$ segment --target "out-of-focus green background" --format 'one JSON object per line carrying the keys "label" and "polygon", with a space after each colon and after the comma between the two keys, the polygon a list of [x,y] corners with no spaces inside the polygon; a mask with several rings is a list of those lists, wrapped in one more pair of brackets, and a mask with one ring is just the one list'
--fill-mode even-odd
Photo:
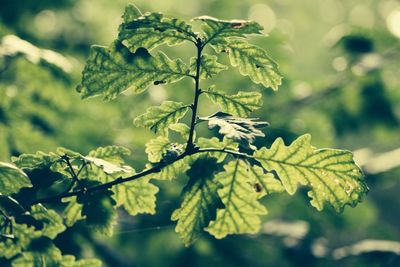
{"label": "out-of-focus green background", "polygon": [[[268,145],[279,135],[288,143],[299,135],[310,131],[315,146],[344,148],[354,151],[356,160],[365,172],[370,192],[362,203],[355,208],[346,207],[342,214],[336,214],[330,207],[319,213],[309,205],[305,192],[300,191],[294,196],[272,196],[265,201],[269,209],[261,233],[254,235],[232,236],[219,241],[206,235],[192,247],[184,248],[169,219],[171,212],[178,206],[180,190],[186,178],[182,177],[171,183],[158,183],[162,191],[158,194],[157,215],[130,217],[121,212],[115,235],[111,238],[92,234],[79,224],[59,237],[56,242],[63,252],[81,257],[95,255],[103,260],[106,266],[381,266],[400,266],[400,66],[400,2],[392,0],[272,0],[266,1],[246,0],[236,1],[218,0],[187,1],[169,0],[133,1],[143,11],[154,11],[187,19],[204,14],[224,19],[252,19],[263,25],[269,38],[253,38],[254,43],[266,49],[279,64],[284,77],[283,84],[277,93],[254,85],[235,70],[228,71],[204,85],[218,83],[218,88],[231,92],[238,90],[263,90],[264,107],[254,115],[271,122],[271,126],[265,130],[268,137],[258,140],[258,145]],[[124,6],[130,2],[118,0],[0,0],[0,160],[9,162],[10,156],[39,150],[50,151],[61,145],[84,153],[97,146],[114,144],[123,145],[134,151],[128,161],[139,170],[145,163],[144,143],[154,136],[151,132],[133,127],[132,119],[143,112],[146,107],[170,99],[191,102],[193,86],[190,80],[166,86],[156,86],[139,95],[133,95],[129,92],[114,101],[105,103],[99,98],[81,101],[75,89],[91,44],[108,45],[116,36]],[[187,60],[196,51],[188,45],[178,49],[166,48],[171,57],[181,57]],[[200,105],[200,115],[208,115],[211,111],[207,101]],[[199,134],[211,135],[206,129],[200,128]]]}

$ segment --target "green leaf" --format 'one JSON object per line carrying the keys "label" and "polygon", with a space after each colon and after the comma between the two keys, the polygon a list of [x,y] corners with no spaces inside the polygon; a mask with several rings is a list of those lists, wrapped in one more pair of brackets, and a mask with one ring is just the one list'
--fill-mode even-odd
{"label": "green leaf", "polygon": [[270,87],[276,91],[282,82],[282,77],[278,69],[278,65],[270,58],[266,51],[265,51],[259,47],[252,45],[242,40],[230,40],[228,41],[221,41],[213,46],[217,52],[226,52],[229,56],[231,65],[239,68],[240,73],[245,76],[249,76],[252,81],[257,84],[261,84],[266,88]]}
{"label": "green leaf", "polygon": [[152,139],[147,143],[146,144],[146,148],[145,152],[147,153],[149,161],[155,163],[159,162],[162,160],[163,156],[171,144],[168,138],[164,136],[158,136],[157,138],[153,139]]}
{"label": "green leaf", "polygon": [[17,193],[21,188],[26,187],[31,187],[32,185],[28,177],[23,171],[12,164],[3,162],[0,162],[0,192],[3,194],[9,195],[15,193]]}
{"label": "green leaf", "polygon": [[85,259],[76,261],[75,257],[71,255],[62,255],[60,250],[52,244],[46,244],[47,247],[32,251],[22,253],[22,255],[14,260],[13,259],[12,266],[15,267],[40,267],[44,266],[55,267],[101,267],[101,261],[94,259]]}
{"label": "green leaf", "polygon": [[155,185],[151,184],[147,178],[142,178],[140,179],[123,183],[112,188],[115,193],[114,197],[117,202],[117,206],[123,206],[126,211],[132,216],[136,215],[140,213],[155,214],[156,200],[156,193],[160,190]]}
{"label": "green leaf", "polygon": [[[222,149],[226,149],[234,151],[238,151],[238,143],[236,143],[232,140],[227,138],[224,138],[222,142],[216,137],[213,137],[209,139],[207,138],[200,137],[197,142],[196,145],[201,148],[211,148]],[[212,157],[216,158],[218,163],[223,162],[228,154],[221,152],[207,152],[208,157]]]}
{"label": "green leaf", "polygon": [[[186,140],[189,138],[190,128],[189,126],[184,123],[174,123],[169,125],[169,129],[180,134],[182,138]],[[193,135],[193,140],[197,139],[196,138],[196,134],[194,130]]]}
{"label": "green leaf", "polygon": [[32,170],[33,169],[46,168],[53,164],[55,162],[60,159],[59,155],[58,155],[54,153],[46,153],[39,151],[35,153],[37,154],[23,154],[18,157],[12,157],[12,160],[15,165],[22,169]]}
{"label": "green leaf", "polygon": [[76,199],[76,197],[70,197],[72,198],[65,199],[62,201],[69,202],[67,206],[64,211],[65,223],[68,227],[70,227],[74,225],[78,220],[81,220],[85,218],[82,215],[82,209],[83,205],[78,203]]}
{"label": "green leaf", "polygon": [[133,4],[128,4],[125,8],[125,9],[124,13],[122,17],[124,22],[128,22],[133,20],[141,16],[142,16],[142,14],[140,10]]}
{"label": "green leaf", "polygon": [[[217,56],[207,54],[203,54],[201,57],[200,66],[200,79],[206,79],[210,78],[214,76],[222,71],[226,70],[229,68],[227,66],[217,62]],[[190,63],[190,74],[194,76],[196,75],[197,61],[197,57],[192,57]]]}
{"label": "green leaf", "polygon": [[255,166],[249,166],[249,176],[254,189],[258,196],[258,198],[261,198],[272,193],[280,193],[284,191],[286,191],[285,190],[280,180],[276,179],[274,175],[271,173],[265,173],[263,169],[261,167],[257,166],[253,165]]}
{"label": "green leaf", "polygon": [[[122,206],[129,214],[134,215],[141,213],[155,214],[155,209],[156,193],[158,192],[158,188],[149,182],[149,179],[142,177],[141,179],[123,183],[112,187],[111,190],[113,193],[112,197],[117,207]],[[95,166],[90,166],[82,170],[82,175],[94,181],[95,180],[104,183],[110,182],[121,177],[131,176],[135,174],[133,168],[129,174],[122,172],[118,172],[110,174],[104,171],[99,167]],[[80,208],[73,204],[69,209],[69,213],[67,217],[73,222],[79,219],[77,212]]]}
{"label": "green leaf", "polygon": [[90,151],[88,154],[89,157],[99,158],[118,164],[123,164],[124,160],[123,162],[122,156],[128,156],[131,154],[130,150],[124,147],[120,146],[113,146],[115,145],[111,146],[99,147],[94,150]]}
{"label": "green leaf", "polygon": [[148,87],[153,84],[170,83],[176,82],[189,75],[189,68],[180,60],[170,60],[163,52],[157,52],[154,56],[150,55],[146,49],[140,48],[133,54],[120,43],[114,43],[110,48],[99,46],[92,46],[87,63],[83,71],[83,76],[82,81],[77,89],[81,94],[83,98],[99,95],[102,95],[105,100],[110,100],[116,98],[119,94],[128,89],[132,89],[134,93],[138,93],[142,92]]}
{"label": "green leaf", "polygon": [[30,212],[33,218],[43,223],[43,227],[40,230],[42,236],[46,236],[52,239],[54,239],[59,233],[63,232],[66,228],[63,223],[62,219],[58,214],[58,213],[53,210],[47,209],[43,206],[40,204],[32,206],[32,207]]}
{"label": "green leaf", "polygon": [[209,223],[213,219],[215,219],[216,209],[223,207],[223,206],[217,194],[218,184],[213,180],[214,174],[218,166],[215,159],[204,156],[196,160],[191,167],[187,174],[190,178],[188,183],[183,190],[182,202],[180,208],[173,212],[171,219],[178,222],[176,226],[175,231],[179,233],[185,245],[188,246],[198,239],[198,237],[202,234],[203,230]]}
{"label": "green leaf", "polygon": [[128,166],[121,166],[107,161],[99,158],[90,157],[88,156],[83,157],[83,158],[86,162],[91,163],[102,169],[103,169],[104,172],[108,174],[119,173],[130,173],[132,172],[132,168]]}
{"label": "green leaf", "polygon": [[253,21],[239,20],[221,20],[208,16],[202,16],[194,19],[199,20],[203,22],[203,29],[205,36],[204,42],[214,44],[220,42],[220,40],[224,38],[239,37],[245,37],[245,35],[254,34],[262,34],[263,27],[257,23]]}
{"label": "green leaf", "polygon": [[238,159],[230,162],[224,166],[225,171],[217,174],[215,180],[220,182],[222,184],[222,188],[218,190],[218,194],[225,206],[225,209],[219,209],[215,220],[210,223],[206,230],[217,238],[222,238],[229,234],[255,233],[259,230],[261,222],[259,216],[267,213],[266,209],[258,202],[256,193],[250,184],[248,166],[244,161]]}
{"label": "green leaf", "polygon": [[134,124],[138,127],[144,127],[153,130],[156,134],[160,134],[166,136],[168,133],[168,128],[170,124],[176,123],[185,115],[189,108],[189,106],[183,103],[179,102],[168,101],[164,101],[160,106],[151,107],[147,109],[146,113],[138,117],[134,120]]}
{"label": "green leaf", "polygon": [[83,259],[76,261],[75,257],[70,255],[66,255],[62,257],[62,261],[60,262],[61,266],[62,267],[100,267],[102,266],[102,262],[100,260],[96,259]]}
{"label": "green leaf", "polygon": [[228,95],[223,92],[215,90],[213,87],[208,90],[202,92],[214,103],[219,105],[222,111],[231,114],[235,116],[243,117],[247,117],[252,111],[259,109],[262,105],[262,99],[261,101],[262,95],[258,92],[241,92],[241,91],[236,94],[232,95]]}
{"label": "green leaf", "polygon": [[11,223],[13,224],[13,228],[12,235],[15,237],[12,239],[6,239],[0,242],[0,258],[4,257],[8,259],[20,253],[24,249],[28,246],[32,239],[40,236],[40,232],[35,231],[34,227],[31,227],[24,224],[16,224],[14,219],[11,219]]}
{"label": "green leaf", "polygon": [[208,121],[208,125],[210,129],[215,127],[219,127],[219,133],[223,135],[227,138],[231,139],[238,142],[242,145],[251,149],[256,149],[256,146],[251,145],[255,140],[256,137],[265,137],[264,133],[258,128],[262,128],[268,125],[267,122],[258,121],[252,118],[242,118],[231,116],[230,114],[222,112],[218,112],[207,117],[201,117],[200,120]]}
{"label": "green leaf", "polygon": [[171,180],[175,179],[189,169],[189,162],[191,161],[191,157],[189,156],[184,158],[162,168],[160,172],[151,176],[155,179],[162,180]]}
{"label": "green leaf", "polygon": [[[113,226],[115,222],[117,214],[116,215],[116,210],[114,207],[116,204],[115,200],[112,198],[113,192],[109,190],[105,189],[86,193],[77,197],[77,202],[83,205],[81,213],[85,218],[85,222],[95,230],[107,235],[111,235],[113,230]],[[87,188],[100,185],[101,183],[91,180],[85,179],[80,181],[80,183]]]}
{"label": "green leaf", "polygon": [[137,49],[142,47],[151,50],[156,47],[165,44],[172,46],[178,45],[185,41],[195,42],[196,35],[192,30],[191,26],[182,20],[174,18],[169,18],[165,17],[160,13],[148,13],[141,15],[138,10],[128,6],[123,17],[124,21],[119,28],[119,39],[131,52],[135,53]]}
{"label": "green leaf", "polygon": [[35,240],[34,244],[29,246],[33,247],[28,251],[22,253],[19,257],[12,261],[12,267],[27,267],[56,266],[60,266],[60,262],[62,261],[62,256],[60,250],[53,245],[49,239],[41,238],[42,239]]}
{"label": "green leaf", "polygon": [[353,206],[360,202],[363,195],[369,190],[363,179],[363,174],[353,160],[353,156],[351,152],[343,150],[327,149],[317,149],[310,145],[311,136],[307,134],[300,137],[289,146],[285,146],[283,141],[280,137],[273,143],[270,149],[262,148],[254,153],[255,159],[259,161],[266,170],[271,171],[276,171],[286,190],[290,194],[295,194],[298,183],[309,186],[312,189],[307,193],[311,198],[311,204],[318,210],[322,210],[325,203],[329,203],[338,211],[342,210],[346,204]]}

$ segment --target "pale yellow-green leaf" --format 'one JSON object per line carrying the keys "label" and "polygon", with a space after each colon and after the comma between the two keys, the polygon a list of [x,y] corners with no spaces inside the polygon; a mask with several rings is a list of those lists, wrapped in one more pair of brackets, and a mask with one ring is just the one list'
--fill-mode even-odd
{"label": "pale yellow-green leaf", "polygon": [[183,103],[179,102],[168,101],[164,101],[160,106],[151,107],[147,109],[146,113],[145,113],[138,117],[134,120],[134,124],[138,127],[143,127],[148,128],[152,130],[157,134],[167,136],[168,132],[168,128],[170,124],[176,123],[185,115],[189,108],[189,106]]}
{"label": "pale yellow-green leaf", "polygon": [[258,202],[256,193],[250,184],[248,165],[244,161],[237,159],[230,162],[224,166],[225,171],[217,174],[215,180],[222,184],[222,188],[218,190],[218,194],[225,206],[225,209],[219,209],[215,220],[210,223],[206,230],[217,238],[222,238],[230,234],[256,233],[259,230],[261,223],[259,216],[267,213],[265,207]]}
{"label": "pale yellow-green leaf", "polygon": [[322,210],[325,203],[330,203],[338,212],[347,204],[353,206],[360,202],[362,197],[369,189],[363,179],[363,175],[360,169],[354,162],[352,153],[346,150],[326,149],[316,149],[310,144],[311,136],[307,134],[300,137],[287,147],[280,137],[272,144],[271,149],[263,148],[254,153],[255,159],[259,161],[266,170],[276,172],[286,190],[290,194],[295,194],[299,183],[310,187],[308,194],[311,198],[311,203],[317,210]]}
{"label": "pale yellow-green leaf", "polygon": [[21,188],[26,187],[31,187],[32,185],[27,175],[20,169],[14,165],[9,163],[1,162],[0,163],[0,193],[8,195],[10,194],[17,193]]}
{"label": "pale yellow-green leaf", "polygon": [[191,244],[196,241],[210,221],[215,218],[216,208],[223,206],[217,194],[218,185],[214,179],[214,173],[217,166],[215,159],[204,156],[201,157],[192,164],[191,168],[187,173],[190,178],[189,182],[183,190],[182,202],[179,209],[175,210],[172,215],[171,220],[178,221],[175,230],[181,237],[186,246]]}
{"label": "pale yellow-green leaf", "polygon": [[178,45],[185,41],[190,41],[194,42],[194,37],[195,35],[192,31],[191,26],[182,20],[174,18],[169,18],[165,17],[160,13],[147,13],[140,16],[137,9],[130,7],[125,10],[124,21],[119,28],[119,38],[125,46],[129,48],[134,53],[139,48],[143,47],[150,50],[165,43],[170,46]]}
{"label": "pale yellow-green leaf", "polygon": [[119,43],[115,43],[110,48],[99,46],[92,46],[83,74],[82,82],[77,89],[81,94],[83,98],[99,95],[102,95],[105,100],[110,100],[115,98],[125,90],[130,89],[135,93],[143,92],[147,87],[153,84],[170,83],[176,82],[189,75],[189,68],[180,60],[170,60],[163,52],[157,52],[151,56],[146,49],[142,48],[138,49],[134,55],[129,50]]}
{"label": "pale yellow-green leaf", "polygon": [[148,156],[148,160],[151,162],[156,163],[161,161],[163,157],[163,155],[171,144],[168,138],[164,136],[158,136],[157,138],[153,139],[146,143],[146,147],[145,152],[146,152]]}
{"label": "pale yellow-green leaf", "polygon": [[243,117],[247,117],[252,111],[259,109],[262,105],[262,99],[261,101],[262,95],[258,92],[243,92],[241,91],[233,95],[229,95],[221,91],[219,91],[212,87],[212,88],[203,92],[212,102],[220,106],[221,111],[231,114],[235,116]]}
{"label": "pale yellow-green leaf", "polygon": [[[200,59],[200,79],[207,79],[213,77],[220,72],[228,69],[228,67],[227,66],[222,64],[217,61],[218,58],[215,55],[203,54]],[[196,75],[197,62],[197,58],[191,58],[190,65],[190,74],[194,76]]]}
{"label": "pale yellow-green leaf", "polygon": [[249,177],[253,186],[255,191],[257,192],[258,198],[262,198],[263,196],[268,195],[272,193],[280,193],[284,191],[285,190],[280,180],[276,179],[274,175],[271,173],[267,173],[260,167],[255,165],[253,166],[249,166]]}
{"label": "pale yellow-green leaf", "polygon": [[278,69],[278,65],[270,58],[266,51],[259,47],[251,44],[243,40],[226,40],[216,44],[215,47],[218,52],[226,52],[229,57],[231,65],[239,68],[240,73],[245,76],[249,76],[252,81],[257,84],[261,84],[267,88],[269,87],[276,91],[282,82],[282,77]]}

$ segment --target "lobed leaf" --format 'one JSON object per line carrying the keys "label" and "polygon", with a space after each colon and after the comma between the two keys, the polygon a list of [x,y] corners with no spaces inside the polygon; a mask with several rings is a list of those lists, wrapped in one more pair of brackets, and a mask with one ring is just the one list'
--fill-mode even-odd
{"label": "lobed leaf", "polygon": [[159,190],[155,185],[151,184],[147,178],[141,178],[141,179],[128,182],[113,187],[114,194],[114,198],[117,202],[117,206],[123,206],[128,213],[133,216],[144,213],[151,214],[155,214],[156,202],[156,195]]}
{"label": "lobed leaf", "polygon": [[112,146],[99,147],[94,150],[90,151],[88,154],[89,157],[99,158],[118,164],[122,164],[123,162],[122,156],[129,156],[131,153],[129,149],[125,148],[126,147],[112,145]]}
{"label": "lobed leaf", "polygon": [[105,100],[110,100],[116,98],[119,94],[128,89],[132,89],[134,93],[138,93],[142,92],[148,87],[153,84],[171,83],[176,82],[188,76],[189,70],[187,66],[180,60],[171,60],[162,52],[155,53],[155,56],[150,55],[146,49],[140,48],[133,54],[121,44],[116,41],[110,48],[99,46],[92,46],[87,62],[82,74],[83,76],[82,81],[77,89],[81,94],[83,98],[99,95],[102,95]]}
{"label": "lobed leaf", "polygon": [[241,91],[236,94],[232,95],[228,95],[222,92],[217,90],[212,86],[210,89],[202,92],[214,103],[220,106],[221,110],[224,112],[231,114],[235,116],[243,117],[247,117],[252,111],[259,109],[262,105],[262,99],[261,101],[262,95],[258,92],[243,92]]}
{"label": "lobed leaf", "polygon": [[192,30],[191,26],[182,20],[174,18],[169,18],[165,17],[160,13],[147,13],[142,15],[139,10],[131,5],[126,8],[123,16],[124,20],[119,29],[119,40],[133,53],[135,53],[137,49],[142,47],[150,50],[165,43],[170,46],[178,45],[185,41],[195,42],[196,35]]}
{"label": "lobed leaf", "polygon": [[166,136],[168,133],[168,128],[170,124],[176,123],[185,115],[189,108],[189,106],[183,103],[179,102],[168,101],[164,101],[160,106],[151,107],[147,109],[146,113],[141,115],[134,120],[134,124],[138,127],[145,127],[153,130],[156,134],[160,134]]}
{"label": "lobed leaf", "polygon": [[[217,61],[217,56],[207,54],[203,54],[200,59],[200,71],[199,75],[200,79],[206,79],[210,78],[214,76],[222,71],[226,70],[229,68],[227,66],[222,64]],[[190,74],[194,76],[196,75],[197,63],[197,59],[198,58],[194,57],[190,59]]]}
{"label": "lobed leaf", "polygon": [[216,209],[223,207],[217,193],[218,185],[214,179],[214,173],[218,167],[215,159],[202,156],[195,161],[187,172],[187,174],[190,178],[182,193],[182,202],[180,208],[174,211],[171,217],[171,219],[178,222],[176,226],[175,231],[179,233],[185,245],[188,246],[194,242],[195,242],[212,219],[215,219]]}
{"label": "lobed leaf", "polygon": [[219,133],[223,135],[228,138],[238,142],[242,145],[251,149],[255,149],[257,148],[251,144],[255,141],[255,137],[261,137],[265,136],[263,132],[258,128],[262,128],[268,125],[268,122],[257,121],[251,118],[250,119],[231,116],[230,114],[222,112],[218,112],[214,114],[207,117],[201,117],[200,120],[208,121],[209,128],[219,127]]}
{"label": "lobed leaf", "polygon": [[30,213],[33,218],[41,222],[42,222],[43,226],[40,230],[42,236],[46,236],[52,239],[56,238],[57,235],[65,230],[66,228],[63,223],[63,222],[62,218],[58,215],[58,213],[53,210],[45,208],[45,207],[40,204],[31,207],[31,209]]}
{"label": "lobed leaf", "polygon": [[231,65],[239,68],[239,71],[242,75],[247,76],[256,84],[261,84],[267,88],[269,87],[276,91],[282,82],[282,77],[278,69],[278,65],[270,58],[266,51],[254,45],[252,45],[245,41],[241,40],[226,40],[219,42],[212,47],[218,52],[226,52],[229,57]]}
{"label": "lobed leaf", "polygon": [[259,216],[267,213],[265,207],[258,202],[256,193],[250,184],[248,167],[246,163],[239,159],[230,162],[224,166],[225,171],[217,174],[215,180],[222,184],[222,188],[218,190],[218,194],[226,208],[217,210],[216,219],[212,221],[206,230],[217,238],[222,238],[229,234],[255,233],[259,230],[261,222]]}
{"label": "lobed leaf", "polygon": [[[112,199],[115,200],[115,205],[118,207],[122,206],[129,214],[134,215],[141,213],[155,214],[156,198],[155,196],[159,189],[148,181],[150,180],[146,178],[140,178],[142,179],[122,183],[112,187],[111,189],[112,195]],[[110,182],[121,177],[129,176],[134,174],[134,170],[131,169],[130,173],[121,172],[111,173],[104,172],[101,167],[95,166],[89,166],[83,169],[82,174],[83,176],[88,178],[93,181],[98,181],[102,183]],[[68,217],[72,222],[77,220],[80,218],[78,212],[80,207],[75,204],[70,203]]]}
{"label": "lobed leaf", "polygon": [[286,191],[285,190],[280,180],[275,178],[275,176],[271,173],[265,173],[263,169],[260,167],[255,165],[253,166],[249,166],[248,170],[249,174],[249,178],[254,189],[258,196],[258,198],[261,198],[272,193],[280,193],[284,191]]}
{"label": "lobed leaf", "polygon": [[171,144],[168,138],[164,136],[158,136],[157,138],[153,139],[146,143],[146,148],[145,152],[147,153],[149,161],[155,163],[159,162],[162,160],[163,156]]}
{"label": "lobed leaf", "polygon": [[203,22],[203,29],[205,36],[204,43],[209,43],[214,44],[219,42],[225,38],[238,37],[245,37],[245,35],[254,34],[262,34],[263,27],[256,22],[252,21],[240,20],[221,20],[208,16],[202,16],[194,19],[199,20]]}
{"label": "lobed leaf", "polygon": [[310,187],[308,194],[312,200],[311,203],[317,210],[322,210],[325,203],[329,203],[338,211],[342,210],[346,204],[353,206],[357,204],[368,190],[367,186],[363,180],[363,175],[360,169],[354,162],[352,153],[344,150],[328,149],[316,149],[310,144],[311,136],[307,134],[300,137],[289,146],[285,146],[283,141],[280,137],[273,143],[270,149],[262,148],[254,153],[255,159],[260,162],[265,169],[269,171],[275,171],[278,175],[284,187],[289,194],[294,194],[299,183]]}
{"label": "lobed leaf", "polygon": [[[180,134],[182,138],[186,140],[189,138],[190,128],[189,126],[184,123],[174,123],[169,125],[169,129]],[[193,135],[193,140],[197,139],[196,138],[196,134],[194,130]]]}
{"label": "lobed leaf", "polygon": [[[232,140],[228,138],[224,138],[221,142],[217,137],[207,138],[200,137],[197,142],[196,145],[201,148],[207,148],[226,149],[236,151],[238,150],[238,143],[236,143]],[[208,152],[206,153],[209,157],[213,157],[216,158],[218,163],[223,162],[228,154],[221,152]]]}
{"label": "lobed leaf", "polygon": [[20,169],[14,165],[9,163],[1,162],[0,163],[0,191],[2,194],[9,195],[15,193],[17,193],[21,188],[26,187],[31,187],[32,185],[27,175]]}

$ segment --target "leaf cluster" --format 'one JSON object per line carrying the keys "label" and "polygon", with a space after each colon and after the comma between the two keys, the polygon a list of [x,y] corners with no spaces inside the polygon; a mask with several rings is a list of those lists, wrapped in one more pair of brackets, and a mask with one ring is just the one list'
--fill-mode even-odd
{"label": "leaf cluster", "polygon": [[[230,95],[215,86],[205,89],[201,89],[201,80],[211,78],[229,67],[219,62],[219,54],[228,55],[231,67],[237,67],[240,73],[263,87],[277,90],[282,78],[277,65],[263,49],[248,42],[249,35],[261,35],[262,28],[257,22],[240,20],[227,21],[205,16],[193,19],[202,24],[202,32],[193,32],[191,24],[179,19],[166,17],[158,13],[142,13],[132,5],[127,5],[117,39],[109,47],[93,46],[82,75],[82,81],[77,90],[83,98],[100,95],[106,100],[115,99],[127,89],[139,94],[152,85],[175,83],[187,77],[194,83],[193,103],[182,103],[169,100],[150,108],[134,120],[134,125],[154,132],[157,136],[146,144],[149,164],[140,173],[126,165],[123,158],[131,154],[126,148],[115,146],[99,147],[85,155],[63,148],[51,153],[24,154],[13,159],[13,164],[0,163],[0,229],[2,238],[0,256],[9,259],[16,266],[36,266],[36,261],[42,264],[66,266],[95,266],[99,264],[96,260],[77,261],[71,256],[62,255],[51,240],[78,221],[83,221],[95,231],[111,235],[117,218],[117,208],[121,207],[132,216],[143,213],[155,214],[157,188],[150,180],[173,180],[181,173],[189,178],[182,191],[181,202],[170,218],[177,222],[176,231],[181,237],[185,245],[190,245],[206,232],[218,238],[233,234],[257,233],[260,229],[261,217],[268,212],[261,199],[273,193],[295,194],[299,184],[308,188],[312,206],[321,211],[327,203],[339,211],[347,205],[355,206],[368,190],[361,172],[348,151],[332,149],[317,149],[310,144],[310,135],[304,134],[288,146],[279,138],[268,148],[254,145],[256,138],[266,136],[262,129],[269,123],[247,116],[262,106],[261,92],[243,91]],[[176,46],[186,42],[193,43],[197,52],[188,64],[179,59],[172,59],[159,49],[163,45]],[[198,102],[205,96],[220,108],[219,112],[198,119]],[[209,128],[219,127],[219,137],[207,138],[196,136],[195,126],[207,121]],[[181,136],[181,142],[172,142],[169,135],[172,130]],[[42,206],[46,203],[58,203],[60,212]],[[210,46],[216,55],[204,53],[205,46]],[[191,119],[188,124],[181,121],[189,114]]]}

